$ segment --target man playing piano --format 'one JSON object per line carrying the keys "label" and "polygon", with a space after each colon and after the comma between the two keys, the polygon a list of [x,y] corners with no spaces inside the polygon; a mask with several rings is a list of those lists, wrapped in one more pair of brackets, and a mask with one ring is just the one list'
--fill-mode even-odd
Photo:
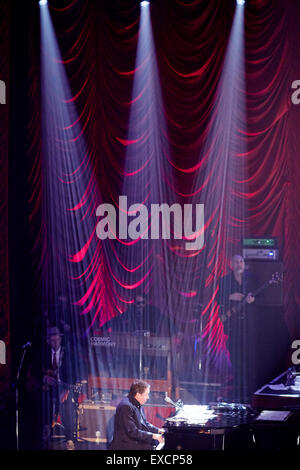
{"label": "man playing piano", "polygon": [[141,380],[132,383],[128,396],[122,399],[117,408],[116,412],[114,428],[114,434],[113,439],[109,447],[110,450],[151,450],[155,448],[158,443],[162,443],[164,430],[156,427],[147,421],[142,406],[148,401],[150,390],[150,385]]}

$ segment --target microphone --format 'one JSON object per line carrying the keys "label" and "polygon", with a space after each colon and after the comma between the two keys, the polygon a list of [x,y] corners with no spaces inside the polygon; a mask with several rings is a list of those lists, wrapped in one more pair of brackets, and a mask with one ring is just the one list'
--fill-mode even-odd
{"label": "microphone", "polygon": [[32,346],[32,342],[30,341],[29,341],[21,347],[24,349],[26,349]]}

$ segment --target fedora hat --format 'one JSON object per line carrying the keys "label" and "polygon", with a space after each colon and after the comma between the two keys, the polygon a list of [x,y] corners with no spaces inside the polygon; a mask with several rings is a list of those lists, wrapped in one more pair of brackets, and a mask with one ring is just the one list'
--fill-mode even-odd
{"label": "fedora hat", "polygon": [[46,338],[53,336],[63,336],[63,335],[60,331],[58,327],[54,326],[56,327],[48,327],[47,329]]}

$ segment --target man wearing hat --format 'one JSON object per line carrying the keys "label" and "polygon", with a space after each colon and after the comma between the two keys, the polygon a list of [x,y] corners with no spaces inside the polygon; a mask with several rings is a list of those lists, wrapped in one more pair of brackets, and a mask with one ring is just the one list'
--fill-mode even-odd
{"label": "man wearing hat", "polygon": [[46,340],[47,346],[44,353],[43,370],[43,388],[45,397],[44,401],[45,411],[44,416],[46,417],[45,424],[49,426],[54,421],[60,416],[64,430],[68,449],[73,448],[74,428],[75,423],[74,406],[72,396],[70,392],[71,386],[74,382],[73,361],[70,357],[70,353],[63,344],[63,335],[57,326],[47,328]]}

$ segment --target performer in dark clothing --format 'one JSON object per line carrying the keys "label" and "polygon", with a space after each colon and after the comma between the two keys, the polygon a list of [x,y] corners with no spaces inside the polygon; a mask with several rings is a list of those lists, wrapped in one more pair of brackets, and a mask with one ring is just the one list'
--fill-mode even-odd
{"label": "performer in dark clothing", "polygon": [[170,332],[172,334],[174,328],[171,319],[166,318],[156,306],[149,304],[142,295],[136,297],[135,301],[127,310],[124,314],[120,315],[109,322],[104,328],[106,331],[130,333],[141,332],[147,332],[152,336],[170,336]]}
{"label": "performer in dark clothing", "polygon": [[219,299],[221,318],[224,328],[224,333],[228,336],[227,347],[230,354],[230,359],[232,366],[232,393],[230,398],[236,401],[247,402],[253,392],[255,369],[254,351],[255,349],[255,336],[254,321],[250,306],[256,301],[252,294],[253,290],[253,282],[249,274],[245,272],[245,263],[243,257],[239,255],[233,255],[230,266],[232,271],[228,275],[221,279]]}
{"label": "performer in dark clothing", "polygon": [[36,397],[36,402],[39,402],[42,409],[42,441],[43,448],[47,448],[50,437],[51,427],[60,415],[66,439],[66,446],[69,450],[74,447],[73,443],[75,428],[75,413],[72,389],[72,386],[75,382],[74,360],[67,345],[63,343],[63,335],[57,327],[47,327],[46,344],[42,349],[42,353],[35,357],[27,373],[27,391]]}
{"label": "performer in dark clothing", "polygon": [[130,390],[128,397],[122,399],[117,408],[116,412],[114,428],[114,436],[109,448],[111,450],[150,450],[154,449],[158,442],[163,442],[163,436],[164,430],[152,425],[146,420],[142,406],[145,404],[149,397],[150,388],[149,384],[143,381],[137,381],[132,384]]}

